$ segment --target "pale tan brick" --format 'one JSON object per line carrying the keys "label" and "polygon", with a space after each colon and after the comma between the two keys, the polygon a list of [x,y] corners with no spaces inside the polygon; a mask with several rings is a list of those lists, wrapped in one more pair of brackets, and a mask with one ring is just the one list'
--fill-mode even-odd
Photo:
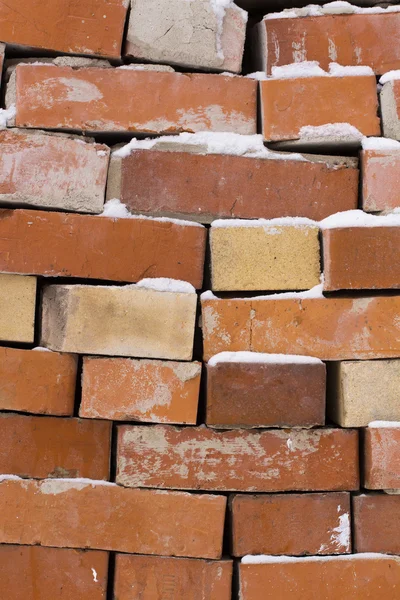
{"label": "pale tan brick", "polygon": [[8,341],[32,343],[34,338],[34,327],[36,296],[36,278],[27,276],[0,274],[0,339],[3,341]]}

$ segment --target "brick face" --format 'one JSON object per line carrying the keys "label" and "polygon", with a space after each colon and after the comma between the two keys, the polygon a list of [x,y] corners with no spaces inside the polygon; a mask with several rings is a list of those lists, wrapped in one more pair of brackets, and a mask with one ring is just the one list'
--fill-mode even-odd
{"label": "brick face", "polygon": [[367,427],[364,433],[364,486],[368,489],[388,489],[386,490],[400,489],[400,447],[400,427]]}
{"label": "brick face", "polygon": [[391,554],[400,554],[400,495],[373,494],[363,495],[353,497],[354,533],[355,552],[375,552]]}
{"label": "brick face", "polygon": [[399,203],[397,191],[400,185],[400,147],[399,150],[383,151],[363,150],[361,154],[362,178],[362,204],[363,210],[368,212],[381,211],[389,211],[397,207]]}

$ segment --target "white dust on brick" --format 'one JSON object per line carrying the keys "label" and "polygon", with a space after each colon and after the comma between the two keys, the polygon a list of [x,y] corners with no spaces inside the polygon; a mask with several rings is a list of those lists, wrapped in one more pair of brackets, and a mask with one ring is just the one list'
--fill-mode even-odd
{"label": "white dust on brick", "polygon": [[7,127],[9,121],[11,121],[15,119],[16,113],[16,109],[15,105],[11,105],[8,109],[0,109],[0,129],[3,129]]}
{"label": "white dust on brick", "polygon": [[281,227],[292,227],[301,228],[318,227],[318,222],[312,220],[304,217],[282,217],[267,220],[262,218],[258,219],[217,219],[211,223],[211,227],[215,229],[218,228],[252,228],[256,227],[264,229],[267,234],[280,234],[282,231]]}
{"label": "white dust on brick", "polygon": [[341,15],[364,14],[386,14],[400,11],[400,6],[391,6],[385,9],[377,6],[364,8],[361,8],[348,2],[339,0],[325,4],[321,6],[311,4],[302,8],[294,9],[287,9],[280,12],[267,14],[263,19],[266,20],[288,18],[288,19],[308,17],[319,17],[329,15]]}
{"label": "white dust on brick", "polygon": [[313,357],[301,355],[293,355],[262,353],[247,351],[228,352],[227,351],[216,354],[208,361],[208,366],[215,366],[221,363],[239,363],[262,364],[323,364],[320,359]]}
{"label": "white dust on brick", "polygon": [[312,126],[308,125],[301,128],[299,134],[300,139],[305,139],[336,138],[348,139],[350,140],[359,141],[363,139],[363,134],[355,127],[348,123],[328,123],[320,126]]}
{"label": "white dust on brick", "polygon": [[204,225],[193,221],[183,220],[165,217],[151,217],[143,215],[135,215],[131,214],[125,204],[121,203],[119,199],[114,198],[107,201],[104,205],[103,212],[97,216],[103,217],[107,217],[115,219],[132,219],[147,220],[156,222],[171,223],[177,225],[199,227],[203,229]]}
{"label": "white dust on brick", "polygon": [[[350,549],[351,536],[350,517],[349,513],[345,512],[339,516],[339,525],[331,530],[330,542],[335,546],[335,552],[348,552]],[[317,553],[325,552],[331,549],[325,545],[321,545]],[[338,507],[338,514],[342,510],[340,504]]]}
{"label": "white dust on brick", "polygon": [[86,478],[65,478],[61,479],[45,479],[38,482],[39,487],[42,494],[56,495],[62,493],[68,492],[71,490],[75,490],[80,491],[89,486],[93,488],[100,486],[115,487],[118,485],[114,483],[102,480],[94,480]]}
{"label": "white dust on brick", "polygon": [[356,554],[331,556],[312,556],[296,557],[285,555],[278,556],[272,555],[246,555],[241,559],[241,563],[250,565],[265,564],[307,563],[312,562],[327,562],[338,561],[349,562],[367,560],[378,560],[395,561],[400,563],[400,557],[379,553],[360,553]]}
{"label": "white dust on brick", "polygon": [[374,76],[373,70],[367,66],[343,66],[335,62],[331,62],[329,65],[329,72],[322,69],[317,61],[301,61],[282,66],[274,66],[271,70],[271,77],[267,77],[267,79],[291,79],[315,77],[337,77],[341,78],[350,76],[354,77],[367,76]]}
{"label": "white dust on brick", "polygon": [[[234,8],[239,9],[236,5],[233,0],[210,0],[210,5],[216,17],[217,23],[217,54],[220,59],[224,60],[224,55],[222,47],[222,41],[223,27],[225,16],[227,9]],[[240,13],[244,21],[247,22],[248,17],[247,12],[241,9]]]}

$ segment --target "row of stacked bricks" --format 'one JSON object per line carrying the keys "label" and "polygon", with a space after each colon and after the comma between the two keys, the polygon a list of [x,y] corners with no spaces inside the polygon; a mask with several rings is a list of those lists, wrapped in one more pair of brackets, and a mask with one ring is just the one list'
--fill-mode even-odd
{"label": "row of stacked bricks", "polygon": [[258,0],[73,0],[14,0],[0,4],[1,67],[0,159],[0,599],[17,600],[394,600],[400,597],[400,294],[400,155],[400,7],[365,0],[366,8],[344,2],[298,7],[301,2]]}

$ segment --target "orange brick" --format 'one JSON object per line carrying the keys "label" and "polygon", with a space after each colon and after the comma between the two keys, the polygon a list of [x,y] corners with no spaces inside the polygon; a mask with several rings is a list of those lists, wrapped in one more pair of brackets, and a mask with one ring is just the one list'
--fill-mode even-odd
{"label": "orange brick", "polygon": [[68,2],[64,0],[52,0],[50,4],[45,4],[40,0],[13,0],[12,3],[3,3],[0,7],[0,39],[10,44],[27,46],[67,53],[95,55],[114,57],[120,57],[122,39],[128,4],[128,0],[97,0],[93,2],[89,0],[83,0]]}
{"label": "orange brick", "polygon": [[384,426],[378,426],[378,422],[376,427],[367,427],[364,431],[364,487],[373,490],[385,490],[400,489],[400,428],[397,423],[394,427]]}
{"label": "orange brick", "polygon": [[65,600],[69,599],[80,600],[106,600],[108,569],[108,556],[107,552],[47,548],[38,546],[1,545],[0,550],[0,597],[9,600],[36,600]]}
{"label": "orange brick", "polygon": [[335,360],[381,358],[391,358],[400,356],[400,324],[398,318],[400,307],[400,296],[384,296],[355,298],[336,297],[332,298],[315,298],[303,299],[298,295],[292,298],[254,299],[226,299],[210,298],[209,293],[202,298],[202,318],[204,349],[204,361],[220,351],[250,350],[260,352],[312,355],[324,360]]}
{"label": "orange brick", "polygon": [[373,494],[363,495],[353,497],[353,529],[355,549],[356,552],[380,552],[390,554],[400,554],[400,495]]}
{"label": "orange brick", "polygon": [[112,483],[89,480],[49,479],[40,481],[3,478],[0,482],[0,542],[47,546],[101,549],[132,553],[217,559],[221,557],[226,498],[221,496],[152,490],[125,489]]}
{"label": "orange brick", "polygon": [[81,417],[164,423],[196,424],[201,370],[201,362],[185,363],[172,361],[142,360],[115,358],[84,358],[82,381],[82,400],[79,413]]}
{"label": "orange brick", "polygon": [[181,428],[159,425],[149,427],[122,425],[118,429],[117,470],[116,481],[126,486],[168,488],[195,490],[202,489],[213,491],[252,491],[267,492],[297,490],[301,491],[314,490],[349,490],[358,488],[358,435],[356,430],[325,429],[305,430],[261,430],[255,431],[235,430],[220,432],[202,427]]}
{"label": "orange brick", "polygon": [[11,414],[0,414],[0,428],[2,443],[0,454],[0,473],[12,474],[25,477],[40,478],[55,477],[109,479],[109,470],[111,435],[111,422],[51,417],[39,417]]}
{"label": "orange brick", "polygon": [[117,553],[114,592],[117,600],[132,600],[132,590],[134,590],[137,597],[143,600],[163,600],[169,597],[177,600],[231,600],[232,561],[209,561],[166,557],[132,556]]}
{"label": "orange brick", "polygon": [[232,528],[232,552],[234,556],[242,556],[250,554],[286,555],[321,554],[343,554],[351,552],[350,501],[350,494],[343,492],[325,494],[270,494],[261,496],[243,495],[235,495],[230,504]]}
{"label": "orange brick", "polygon": [[380,103],[382,118],[383,133],[385,137],[392,138],[396,140],[400,140],[400,80],[393,80],[384,84],[380,94]]}
{"label": "orange brick", "polygon": [[364,150],[361,152],[362,180],[362,206],[363,210],[368,212],[385,211],[390,211],[399,206],[400,203],[398,191],[400,187],[400,144],[398,150]]}
{"label": "orange brick", "polygon": [[62,416],[72,416],[74,408],[75,390],[77,370],[77,360],[76,356],[51,352],[44,352],[1,347],[0,352],[0,410],[8,410]]}
{"label": "orange brick", "polygon": [[67,276],[115,281],[136,282],[145,277],[166,277],[188,281],[196,287],[202,286],[204,257],[207,232],[204,227],[162,222],[156,220],[102,217],[57,212],[2,209],[0,213],[0,271],[24,274],[39,274],[47,276]]}
{"label": "orange brick", "polygon": [[[207,74],[186,74],[180,73],[117,69],[60,67],[52,65],[39,65],[19,64],[16,69],[16,125],[20,127],[116,132],[127,131],[138,133],[179,133],[183,131],[228,131],[246,134],[256,134],[256,104],[257,82],[246,78]],[[42,102],[42,93],[46,98],[46,103]]]}

